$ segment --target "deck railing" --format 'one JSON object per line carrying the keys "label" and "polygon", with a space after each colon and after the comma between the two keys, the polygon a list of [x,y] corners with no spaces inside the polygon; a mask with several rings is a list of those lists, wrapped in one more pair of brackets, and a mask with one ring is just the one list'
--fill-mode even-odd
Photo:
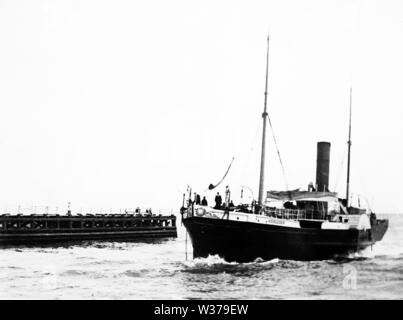
{"label": "deck railing", "polygon": [[[326,220],[328,216],[328,212],[324,211],[304,210],[298,209],[268,208],[266,207],[262,212],[261,210],[261,215],[282,219],[291,220]],[[200,216],[194,211],[199,210],[191,206],[183,211],[186,217],[192,217],[196,215]],[[234,212],[246,215],[255,215],[252,213],[247,213],[235,210],[227,212],[230,214]],[[226,211],[222,209],[223,219],[226,215]],[[205,210],[208,212],[208,209]]]}
{"label": "deck railing", "polygon": [[264,215],[283,219],[292,220],[326,220],[327,216],[328,213],[324,211],[304,210],[298,209],[284,209],[270,208],[266,208],[264,211]]}

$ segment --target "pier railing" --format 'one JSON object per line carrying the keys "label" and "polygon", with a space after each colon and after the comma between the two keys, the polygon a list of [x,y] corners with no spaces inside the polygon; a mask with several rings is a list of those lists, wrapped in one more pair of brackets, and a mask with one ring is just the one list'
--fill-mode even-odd
{"label": "pier railing", "polygon": [[64,215],[69,214],[73,216],[80,215],[85,215],[89,214],[95,215],[118,214],[116,215],[129,214],[139,214],[168,215],[173,215],[177,213],[177,212],[171,209],[165,208],[148,208],[144,207],[128,208],[109,208],[83,207],[51,206],[5,206],[0,209],[0,215],[23,215],[21,216],[30,215],[44,215],[42,214],[51,215]]}
{"label": "pier railing", "polygon": [[170,216],[131,214],[106,214],[66,215],[31,214],[33,215],[0,215],[0,233],[9,231],[11,232],[25,230],[25,231],[56,230],[71,230],[75,231],[86,230],[92,231],[101,230],[123,230],[147,228],[153,227],[158,228],[176,228],[176,216]]}

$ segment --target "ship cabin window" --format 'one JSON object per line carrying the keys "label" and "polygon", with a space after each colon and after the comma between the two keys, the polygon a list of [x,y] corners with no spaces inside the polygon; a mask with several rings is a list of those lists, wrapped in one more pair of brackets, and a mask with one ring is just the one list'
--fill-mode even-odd
{"label": "ship cabin window", "polygon": [[91,221],[85,221],[83,225],[84,228],[92,228],[93,224]]}
{"label": "ship cabin window", "polygon": [[25,222],[21,222],[21,227],[24,229],[31,229],[33,226],[33,222],[31,221],[23,221]]}
{"label": "ship cabin window", "polygon": [[32,227],[34,229],[40,229],[42,225],[40,221],[35,220],[34,222],[33,220]]}
{"label": "ship cabin window", "polygon": [[325,219],[328,212],[328,204],[327,202],[319,201],[312,201],[305,200],[301,201],[297,201],[297,205],[298,209],[303,210],[304,210],[307,218],[314,219]]}
{"label": "ship cabin window", "polygon": [[15,223],[11,222],[7,222],[6,225],[6,229],[13,229],[17,227]]}
{"label": "ship cabin window", "polygon": [[102,228],[104,223],[102,222],[104,221],[96,221],[94,225],[96,229],[97,228]]}
{"label": "ship cabin window", "polygon": [[298,206],[292,201],[286,201],[283,205],[284,208],[287,209],[298,209]]}

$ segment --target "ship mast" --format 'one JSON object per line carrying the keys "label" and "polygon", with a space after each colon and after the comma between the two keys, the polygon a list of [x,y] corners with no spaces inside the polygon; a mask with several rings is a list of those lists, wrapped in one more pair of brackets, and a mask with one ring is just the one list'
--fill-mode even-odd
{"label": "ship mast", "polygon": [[348,208],[349,202],[349,197],[350,177],[350,168],[351,148],[351,119],[352,99],[352,87],[350,87],[350,105],[349,124],[349,128],[348,147],[348,154],[347,171],[347,175],[346,194],[346,208]]}
{"label": "ship mast", "polygon": [[258,204],[261,206],[263,203],[264,181],[265,157],[266,135],[266,125],[268,113],[267,112],[267,95],[268,77],[268,73],[269,51],[269,36],[267,39],[267,50],[266,73],[265,90],[264,97],[265,95],[264,101],[264,112],[262,113],[263,123],[262,143],[261,156],[260,176],[259,185],[259,189]]}

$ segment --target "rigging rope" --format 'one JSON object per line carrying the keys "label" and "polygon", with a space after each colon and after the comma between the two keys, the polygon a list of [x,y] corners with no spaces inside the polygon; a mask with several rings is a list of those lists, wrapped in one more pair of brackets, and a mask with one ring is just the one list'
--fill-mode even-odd
{"label": "rigging rope", "polygon": [[208,190],[211,190],[215,188],[221,184],[227,175],[229,171],[234,160],[234,157],[233,157],[229,166],[226,172],[221,180],[215,185],[211,184],[208,186]]}
{"label": "rigging rope", "polygon": [[282,170],[284,180],[286,188],[286,191],[290,191],[289,190],[288,184],[284,167],[280,153],[277,142],[274,132],[274,131],[269,114],[268,116],[269,124],[270,126],[272,135],[275,145],[279,159]]}
{"label": "rigging rope", "polygon": [[[271,130],[272,136],[274,141],[277,153],[281,167],[284,181],[286,189],[286,191],[289,191],[289,187],[287,179],[284,165],[282,160],[277,141],[275,136],[273,127],[271,121],[269,114],[268,116],[269,123]],[[212,190],[220,185],[226,177],[231,167],[234,160],[234,157],[233,157],[229,166],[222,179],[216,184],[211,184],[208,186],[208,190]],[[259,127],[257,129],[255,137],[257,135]],[[253,146],[250,148],[251,152],[254,148]],[[248,163],[250,159],[250,154],[249,152]]]}

